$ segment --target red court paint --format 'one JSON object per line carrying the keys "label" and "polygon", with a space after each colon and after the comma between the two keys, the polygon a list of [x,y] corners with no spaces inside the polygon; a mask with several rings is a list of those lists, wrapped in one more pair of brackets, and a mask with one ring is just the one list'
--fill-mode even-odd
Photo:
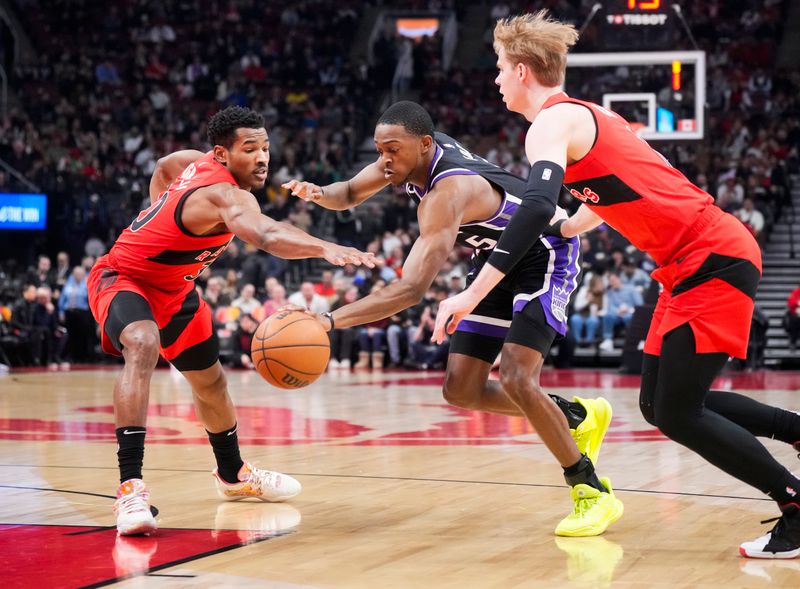
{"label": "red court paint", "polygon": [[17,525],[1,524],[0,529],[0,566],[3,589],[95,586],[110,583],[123,578],[145,574],[155,569],[169,567],[278,535],[265,533],[253,538],[252,533],[232,530],[160,529],[151,537],[117,537],[116,529],[80,526]]}

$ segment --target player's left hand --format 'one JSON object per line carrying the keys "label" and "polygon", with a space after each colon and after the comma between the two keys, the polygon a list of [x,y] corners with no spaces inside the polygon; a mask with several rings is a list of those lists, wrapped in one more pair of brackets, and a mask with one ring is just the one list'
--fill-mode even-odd
{"label": "player's left hand", "polygon": [[476,307],[480,299],[476,299],[468,289],[456,295],[443,301],[439,305],[431,341],[438,344],[443,342],[447,334],[453,334],[460,321]]}

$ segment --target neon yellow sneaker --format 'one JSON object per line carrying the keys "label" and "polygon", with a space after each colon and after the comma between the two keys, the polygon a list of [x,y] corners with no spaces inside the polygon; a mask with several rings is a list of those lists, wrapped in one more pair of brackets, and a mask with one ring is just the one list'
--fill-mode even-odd
{"label": "neon yellow sneaker", "polygon": [[587,484],[578,484],[571,488],[571,495],[574,502],[573,511],[560,522],[554,531],[557,536],[580,537],[600,535],[613,523],[621,517],[624,511],[623,503],[615,496],[609,478],[601,478],[600,481],[609,492],[603,493]]}
{"label": "neon yellow sneaker", "polygon": [[587,417],[575,429],[571,429],[570,432],[581,454],[586,454],[595,466],[597,464],[602,443],[611,421],[613,413],[610,403],[605,399],[601,397],[594,399],[584,399],[574,396],[573,401],[579,403],[586,409]]}

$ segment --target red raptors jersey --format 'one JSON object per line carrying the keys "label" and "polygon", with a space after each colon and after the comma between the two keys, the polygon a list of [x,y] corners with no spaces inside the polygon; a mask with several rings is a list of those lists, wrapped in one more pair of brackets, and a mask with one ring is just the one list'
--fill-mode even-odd
{"label": "red raptors jersey", "polygon": [[228,170],[214,159],[213,154],[209,152],[186,168],[182,173],[149,208],[141,212],[128,228],[123,231],[108,255],[108,262],[125,276],[142,281],[150,287],[165,291],[182,291],[192,289],[192,281],[226,249],[233,236],[230,232],[201,236],[190,233],[183,225],[181,217],[184,202],[198,188],[220,183],[237,184]]}
{"label": "red raptors jersey", "polygon": [[597,132],[595,143],[585,157],[567,168],[564,183],[572,195],[581,200],[638,248],[649,253],[660,266],[670,262],[679,249],[686,234],[703,214],[722,213],[718,210],[706,210],[713,205],[713,197],[694,185],[635,133],[623,118],[596,104],[570,98],[563,92],[548,98],[543,108],[566,102],[582,105],[590,110],[596,122]]}

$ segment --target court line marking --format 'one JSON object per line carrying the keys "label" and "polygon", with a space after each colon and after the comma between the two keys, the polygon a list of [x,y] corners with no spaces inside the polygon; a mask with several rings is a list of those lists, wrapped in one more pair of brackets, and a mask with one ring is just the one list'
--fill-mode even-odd
{"label": "court line marking", "polygon": [[[112,499],[116,499],[115,495],[109,495],[83,491],[77,491],[64,489],[44,488],[38,487],[24,486],[0,484],[0,488],[6,488],[26,490],[33,490],[48,491],[66,493],[86,495],[91,496]],[[3,465],[7,467],[12,465]]]}
{"label": "court line marking", "polygon": [[[207,557],[212,556],[246,546],[252,545],[295,533],[293,531],[278,532],[272,535],[254,539],[224,547],[219,548],[189,556],[149,568],[147,573],[142,576],[152,576],[156,577],[177,576],[164,574],[156,575],[153,573]],[[81,587],[78,589],[93,589],[110,585],[120,582],[129,577],[117,577]],[[203,527],[198,529],[205,530]]]}
{"label": "court line marking", "polygon": [[[468,484],[480,484],[504,486],[516,486],[536,488],[564,489],[563,485],[539,483],[525,483],[502,481],[486,481],[416,477],[383,476],[379,475],[358,475],[286,472],[291,476],[377,480],[451,483]],[[666,495],[744,500],[750,501],[771,502],[770,498],[760,498],[726,495],[672,491],[637,489],[615,488],[614,493],[639,493],[655,495]],[[16,465],[0,464],[0,468],[5,467],[84,469],[103,470],[117,470],[117,467],[98,467],[68,466]],[[154,468],[146,470],[154,472],[195,473],[208,473],[206,469],[181,469]],[[60,492],[60,489],[48,489],[0,484],[0,488],[10,488],[29,489]],[[77,491],[62,490],[63,492],[89,495],[115,499],[113,496]]]}

